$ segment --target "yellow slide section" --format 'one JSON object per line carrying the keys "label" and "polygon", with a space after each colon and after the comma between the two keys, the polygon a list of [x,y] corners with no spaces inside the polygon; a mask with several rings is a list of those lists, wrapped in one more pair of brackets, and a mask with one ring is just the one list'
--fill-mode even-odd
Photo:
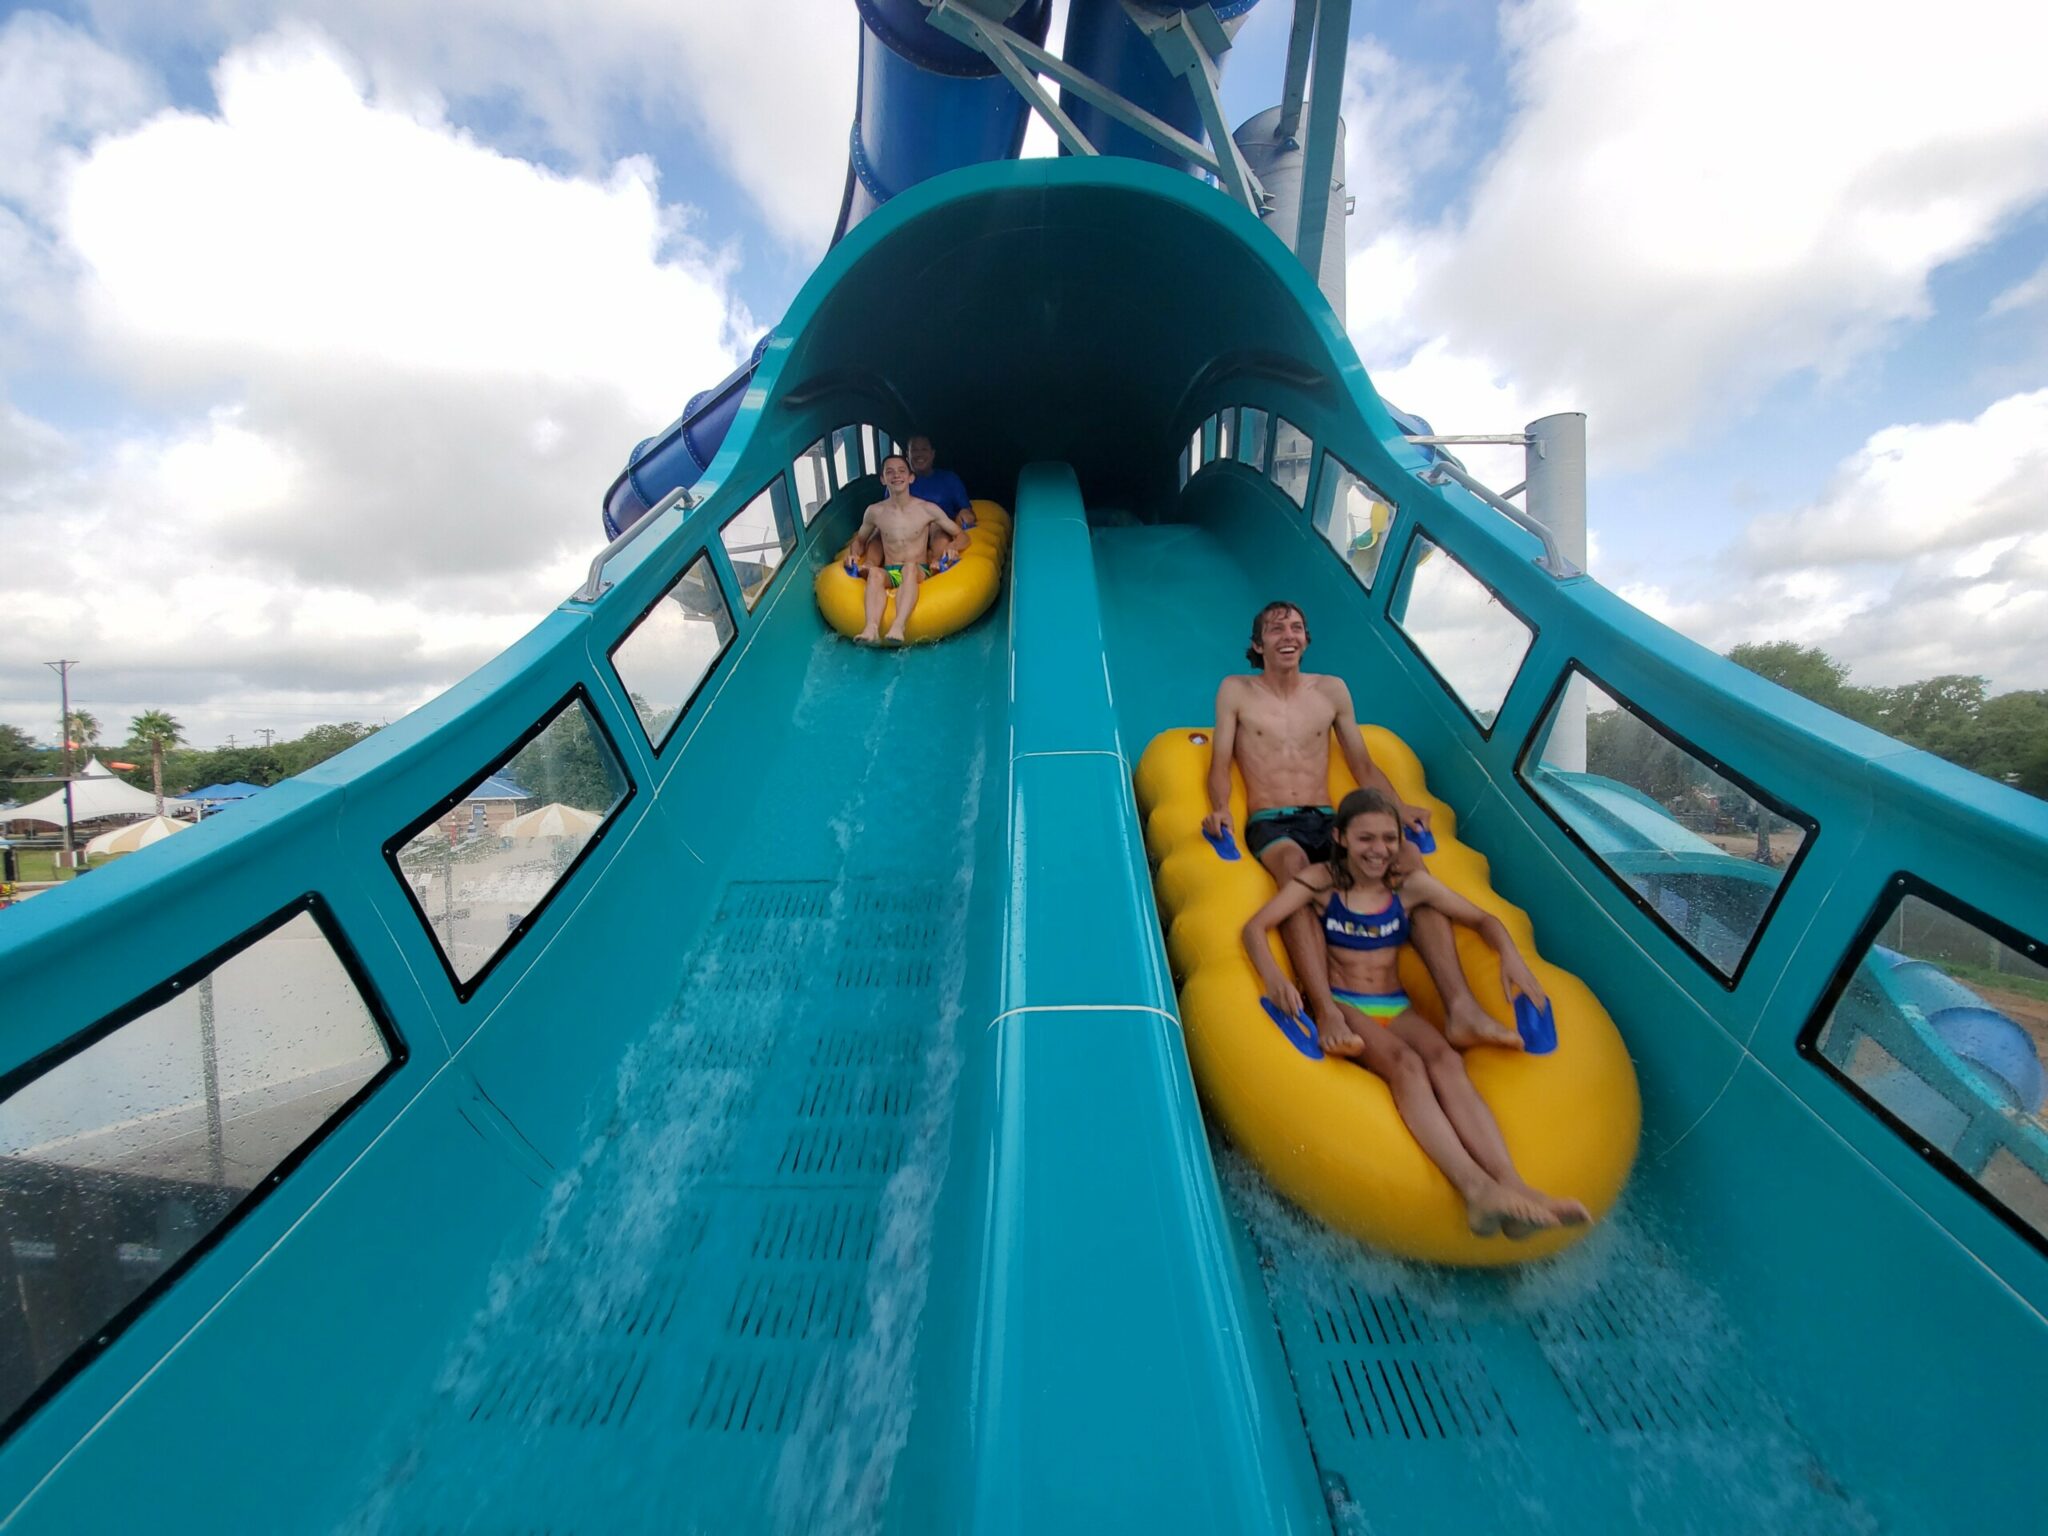
{"label": "yellow slide section", "polygon": [[[906,639],[913,643],[938,639],[962,629],[991,607],[999,588],[1001,569],[1009,548],[1011,521],[1008,511],[993,501],[977,499],[972,502],[976,517],[965,553],[954,567],[923,579],[918,600],[906,627]],[[828,623],[844,637],[855,637],[865,625],[866,580],[849,575],[842,560],[820,569],[815,582],[816,601]],[[887,597],[880,626],[885,633],[895,622],[895,592]]]}
{"label": "yellow slide section", "polygon": [[[1274,893],[1274,882],[1248,852],[1228,862],[1203,837],[1210,731],[1175,729],[1155,737],[1138,763],[1136,787],[1195,1077],[1205,1102],[1275,1188],[1326,1223],[1387,1251],[1421,1261],[1470,1266],[1510,1265],[1556,1253],[1590,1229],[1559,1229],[1519,1242],[1470,1234],[1461,1198],[1409,1135],[1382,1080],[1350,1061],[1305,1055],[1261,1008],[1261,984],[1242,946],[1242,924]],[[1428,794],[1417,757],[1392,733],[1366,726],[1367,747],[1405,800],[1432,809],[1437,850],[1425,860],[1432,874],[1505,924],[1554,1004],[1558,1047],[1542,1056],[1484,1047],[1466,1053],[1468,1073],[1497,1118],[1522,1176],[1539,1189],[1583,1200],[1598,1219],[1610,1210],[1623,1188],[1638,1144],[1641,1110],[1634,1070],[1614,1022],[1583,982],[1541,959],[1527,915],[1492,892],[1486,857],[1456,839],[1453,812]],[[1475,932],[1459,927],[1460,956],[1478,1002],[1498,1019],[1513,1020],[1495,954]],[[1411,946],[1400,955],[1400,978],[1417,1012],[1442,1024],[1441,998]],[[1338,799],[1355,785],[1333,742],[1330,781]],[[1233,769],[1232,816],[1240,835],[1247,819],[1243,781]],[[1276,935],[1274,952],[1291,972]]]}

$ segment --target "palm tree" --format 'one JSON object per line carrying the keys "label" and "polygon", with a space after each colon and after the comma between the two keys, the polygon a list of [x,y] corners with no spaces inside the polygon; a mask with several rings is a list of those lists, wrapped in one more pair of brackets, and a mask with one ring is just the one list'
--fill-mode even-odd
{"label": "palm tree", "polygon": [[158,817],[164,815],[163,778],[163,758],[165,750],[183,743],[182,726],[164,710],[151,710],[135,717],[131,723],[131,741],[136,745],[149,747],[151,754],[152,776]]}
{"label": "palm tree", "polygon": [[89,712],[81,710],[73,710],[68,717],[66,724],[67,734],[71,742],[77,749],[89,752],[99,741],[101,728],[95,716]]}

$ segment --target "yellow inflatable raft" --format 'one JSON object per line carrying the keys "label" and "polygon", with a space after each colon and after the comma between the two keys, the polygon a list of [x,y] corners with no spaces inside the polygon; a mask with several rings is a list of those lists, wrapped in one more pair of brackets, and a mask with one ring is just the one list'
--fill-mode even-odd
{"label": "yellow inflatable raft", "polygon": [[[1559,1252],[1589,1229],[1559,1229],[1518,1242],[1470,1233],[1460,1197],[1409,1135],[1382,1080],[1351,1062],[1305,1053],[1263,1011],[1260,983],[1240,940],[1243,923],[1274,893],[1273,881],[1248,852],[1229,862],[1203,837],[1210,732],[1170,730],[1152,740],[1137,767],[1136,786],[1196,1081],[1212,1112],[1278,1190],[1328,1224],[1400,1256],[1444,1264],[1497,1267]],[[1487,859],[1456,839],[1451,810],[1428,795],[1416,756],[1391,733],[1366,727],[1369,752],[1407,801],[1432,808],[1436,851],[1426,857],[1432,873],[1505,924],[1553,1002],[1558,1044],[1544,1056],[1480,1047],[1465,1056],[1470,1076],[1497,1118],[1521,1173],[1536,1188],[1579,1198],[1600,1218],[1617,1200],[1634,1159],[1640,1127],[1640,1098],[1629,1055],[1610,1017],[1581,981],[1538,957],[1528,917],[1490,890]],[[1478,1002],[1503,1021],[1513,1018],[1494,953],[1475,932],[1458,928],[1460,955]],[[1400,979],[1418,1012],[1441,1024],[1442,1001],[1412,946],[1400,955]],[[1330,783],[1338,799],[1355,784],[1333,743]],[[1233,769],[1232,825],[1245,826],[1244,785]],[[1273,947],[1284,969],[1288,964],[1276,934]]]}
{"label": "yellow inflatable raft", "polygon": [[[994,602],[1009,544],[1011,522],[1009,512],[993,501],[977,498],[972,503],[976,518],[965,553],[953,567],[923,579],[918,600],[905,629],[910,642],[935,640],[956,632],[984,613]],[[865,625],[866,581],[848,574],[842,561],[821,568],[814,583],[818,606],[829,624],[845,637],[855,637]],[[892,591],[885,603],[881,627],[886,632],[895,622],[895,595]]]}

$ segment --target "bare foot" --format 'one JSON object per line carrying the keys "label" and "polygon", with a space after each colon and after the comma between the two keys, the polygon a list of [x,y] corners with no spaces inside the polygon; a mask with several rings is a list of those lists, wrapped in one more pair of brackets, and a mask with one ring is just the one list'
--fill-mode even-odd
{"label": "bare foot", "polygon": [[1519,1051],[1525,1047],[1518,1030],[1494,1020],[1469,994],[1449,1006],[1444,1035],[1450,1045],[1462,1051],[1483,1045]]}
{"label": "bare foot", "polygon": [[882,637],[883,643],[889,646],[902,646],[908,643],[904,633],[893,628]]}
{"label": "bare foot", "polygon": [[1519,1240],[1560,1224],[1560,1219],[1543,1198],[1532,1191],[1493,1182],[1467,1197],[1468,1226],[1476,1235],[1487,1236],[1497,1231],[1512,1239]]}
{"label": "bare foot", "polygon": [[855,644],[873,644],[879,641],[879,632],[874,629],[864,629],[853,638]]}
{"label": "bare foot", "polygon": [[1319,1040],[1326,1053],[1354,1060],[1363,1053],[1364,1043],[1339,1012],[1333,1012],[1330,1016],[1317,1019]]}
{"label": "bare foot", "polygon": [[1592,1219],[1589,1210],[1581,1201],[1562,1197],[1539,1196],[1548,1208],[1557,1218],[1560,1225],[1569,1227],[1590,1224]]}

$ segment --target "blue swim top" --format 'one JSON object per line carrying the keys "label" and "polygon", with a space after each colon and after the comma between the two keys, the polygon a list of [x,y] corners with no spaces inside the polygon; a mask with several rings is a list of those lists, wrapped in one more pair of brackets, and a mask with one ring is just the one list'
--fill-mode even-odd
{"label": "blue swim top", "polygon": [[1326,941],[1330,946],[1351,950],[1373,951],[1397,947],[1407,941],[1409,922],[1399,893],[1390,893],[1389,905],[1377,912],[1370,914],[1357,914],[1344,905],[1338,892],[1332,889],[1323,914],[1323,928]]}

